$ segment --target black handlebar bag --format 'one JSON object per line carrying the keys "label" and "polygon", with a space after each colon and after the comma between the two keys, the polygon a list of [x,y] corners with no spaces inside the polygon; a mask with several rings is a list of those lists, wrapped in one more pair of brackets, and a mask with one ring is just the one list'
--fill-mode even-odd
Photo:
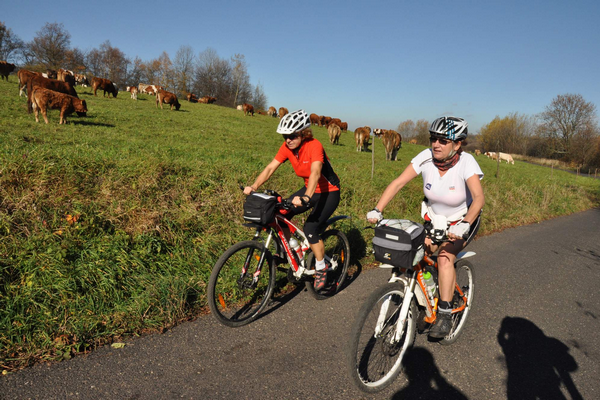
{"label": "black handlebar bag", "polygon": [[391,219],[389,220],[382,220],[379,225],[375,228],[375,235],[373,238],[373,246],[375,254],[375,259],[385,264],[389,264],[395,267],[412,269],[423,258],[424,250],[424,241],[426,233],[423,225],[409,220]]}
{"label": "black handlebar bag", "polygon": [[248,196],[247,196],[243,206],[244,212],[243,218],[247,221],[256,223],[262,225],[266,225],[272,222],[275,217],[275,207],[277,203],[276,197],[268,194],[254,192]]}

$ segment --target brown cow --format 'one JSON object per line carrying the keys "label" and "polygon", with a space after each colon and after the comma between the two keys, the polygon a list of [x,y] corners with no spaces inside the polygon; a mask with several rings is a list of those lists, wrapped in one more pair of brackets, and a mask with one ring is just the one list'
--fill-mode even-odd
{"label": "brown cow", "polygon": [[346,132],[348,130],[348,126],[347,122],[342,122],[340,127],[342,131]]}
{"label": "brown cow", "polygon": [[289,113],[288,109],[284,107],[281,107],[279,108],[278,117],[281,118],[287,114]]}
{"label": "brown cow", "polygon": [[99,89],[103,90],[103,97],[105,97],[107,92],[109,93],[109,99],[111,93],[115,99],[118,93],[118,90],[115,85],[111,81],[107,79],[94,77],[92,80],[92,89],[95,97],[97,94],[97,90]]}
{"label": "brown cow", "polygon": [[417,144],[417,142],[418,142],[416,138],[412,138],[414,139],[410,139],[409,143],[412,144]]}
{"label": "brown cow", "polygon": [[393,130],[375,129],[374,128],[373,133],[382,140],[382,142],[386,150],[386,160],[392,160],[397,161],[397,154],[398,150],[401,146],[401,137],[399,133]]}
{"label": "brown cow", "polygon": [[24,90],[26,93],[26,89],[28,81],[33,77],[38,76],[42,76],[40,72],[35,72],[23,69],[20,69],[17,74],[19,82],[19,96],[21,97]]}
{"label": "brown cow", "polygon": [[9,63],[5,61],[0,61],[0,76],[8,81],[8,77],[11,72],[15,70],[15,64]]}
{"label": "brown cow", "polygon": [[217,101],[217,98],[210,96],[206,95],[199,99],[198,98],[198,103],[208,104],[212,104]]}
{"label": "brown cow", "polygon": [[188,93],[187,98],[188,102],[197,103],[198,101],[198,100],[197,96],[191,93]]}
{"label": "brown cow", "polygon": [[47,111],[49,109],[60,109],[60,118],[59,125],[67,122],[66,117],[74,112],[75,112],[80,116],[86,116],[87,110],[87,106],[85,100],[81,100],[76,97],[46,89],[35,85],[31,91],[32,105],[35,115],[36,122],[39,122],[39,112],[41,111],[43,117],[46,124],[48,124]]}
{"label": "brown cow", "polygon": [[81,86],[86,87],[90,85],[89,81],[86,75],[82,74],[77,74],[77,73],[74,75],[75,77],[76,84]]}
{"label": "brown cow", "polygon": [[276,117],[277,115],[277,109],[276,111],[275,107],[271,106],[271,108],[270,106],[267,112],[267,114],[273,117]]}
{"label": "brown cow", "polygon": [[367,126],[364,127],[362,127],[355,129],[354,134],[358,152],[362,152],[364,148],[365,152],[366,151],[369,144],[369,143],[371,128]]}
{"label": "brown cow", "polygon": [[331,117],[327,116],[321,116],[321,126],[328,126],[330,121],[331,121]]}
{"label": "brown cow", "polygon": [[481,155],[481,151],[478,149],[475,150],[475,155],[477,156]]}
{"label": "brown cow", "polygon": [[137,86],[128,86],[127,89],[127,91],[131,93],[131,98],[135,100],[137,100],[137,96],[139,91]]}
{"label": "brown cow", "polygon": [[334,124],[341,128],[341,124],[342,124],[341,120],[338,118],[332,118],[327,125],[328,126],[332,124]]}
{"label": "brown cow", "polygon": [[76,81],[74,76],[72,72],[67,70],[61,69],[60,68],[57,72],[57,78],[55,79],[62,81],[70,83],[73,87],[76,86]]}
{"label": "brown cow", "polygon": [[252,105],[245,103],[243,105],[243,111],[246,116],[250,114],[252,117],[254,114],[254,109]]}
{"label": "brown cow", "polygon": [[341,133],[341,128],[336,124],[333,123],[328,126],[328,131],[329,137],[331,144],[339,144],[339,140]]}
{"label": "brown cow", "polygon": [[33,111],[32,104],[31,92],[33,87],[38,86],[43,88],[52,90],[56,92],[67,94],[78,98],[77,92],[75,90],[69,83],[53,79],[46,78],[42,76],[32,76],[27,83],[27,97],[28,113],[31,113]]}
{"label": "brown cow", "polygon": [[177,111],[180,109],[180,103],[179,103],[176,95],[170,92],[160,89],[159,89],[156,95],[156,108],[160,104],[161,109],[163,109],[162,103],[170,104],[170,109],[173,110],[173,105]]}
{"label": "brown cow", "polygon": [[320,119],[320,118],[317,114],[311,113],[309,117],[311,125],[319,125]]}

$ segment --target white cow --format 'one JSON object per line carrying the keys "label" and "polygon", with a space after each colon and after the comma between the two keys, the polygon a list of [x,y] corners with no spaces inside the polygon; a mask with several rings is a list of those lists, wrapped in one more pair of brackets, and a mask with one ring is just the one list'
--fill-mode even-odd
{"label": "white cow", "polygon": [[508,163],[512,163],[514,166],[514,161],[512,156],[510,154],[499,152],[500,161],[506,161],[508,165]]}

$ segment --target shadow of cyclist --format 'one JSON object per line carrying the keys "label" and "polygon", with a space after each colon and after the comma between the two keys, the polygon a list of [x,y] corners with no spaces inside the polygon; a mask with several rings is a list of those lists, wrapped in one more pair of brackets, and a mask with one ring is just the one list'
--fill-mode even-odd
{"label": "shadow of cyclist", "polygon": [[505,355],[508,374],[507,385],[507,399],[567,399],[561,390],[563,384],[572,399],[583,399],[571,377],[570,373],[576,371],[578,366],[575,360],[569,353],[569,348],[559,340],[545,335],[542,330],[529,320],[521,318],[505,317],[502,322],[500,330],[497,336],[498,341]]}
{"label": "shadow of cyclist", "polygon": [[435,364],[432,354],[426,349],[418,347],[408,349],[403,361],[404,369],[403,373],[409,384],[403,389],[394,394],[393,399],[434,399],[457,400],[465,400],[468,398],[447,382],[441,375]]}
{"label": "shadow of cyclist", "polygon": [[362,272],[362,265],[359,261],[366,256],[366,244],[361,229],[353,228],[345,233],[348,239],[350,247],[350,264],[348,270],[348,274],[343,286],[344,288],[350,285],[354,281],[355,281]]}

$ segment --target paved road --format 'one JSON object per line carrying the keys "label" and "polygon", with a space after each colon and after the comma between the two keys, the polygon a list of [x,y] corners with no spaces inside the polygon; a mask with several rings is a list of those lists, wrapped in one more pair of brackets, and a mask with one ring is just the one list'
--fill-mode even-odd
{"label": "paved road", "polygon": [[477,287],[475,307],[463,336],[454,345],[445,347],[427,341],[426,337],[418,335],[409,365],[411,381],[398,381],[388,389],[370,397],[355,389],[346,372],[344,352],[351,324],[360,305],[376,286],[385,282],[388,271],[372,270],[363,273],[339,295],[326,301],[315,301],[307,292],[300,292],[262,318],[248,326],[236,329],[223,327],[210,316],[186,323],[162,335],[152,335],[132,340],[122,350],[105,347],[88,356],[49,366],[40,365],[0,378],[0,399],[38,398],[43,399],[165,399],[178,398],[201,399],[341,399],[378,398],[534,399],[596,399],[600,397],[600,209],[585,212],[480,238],[469,246],[478,253],[474,259]]}

